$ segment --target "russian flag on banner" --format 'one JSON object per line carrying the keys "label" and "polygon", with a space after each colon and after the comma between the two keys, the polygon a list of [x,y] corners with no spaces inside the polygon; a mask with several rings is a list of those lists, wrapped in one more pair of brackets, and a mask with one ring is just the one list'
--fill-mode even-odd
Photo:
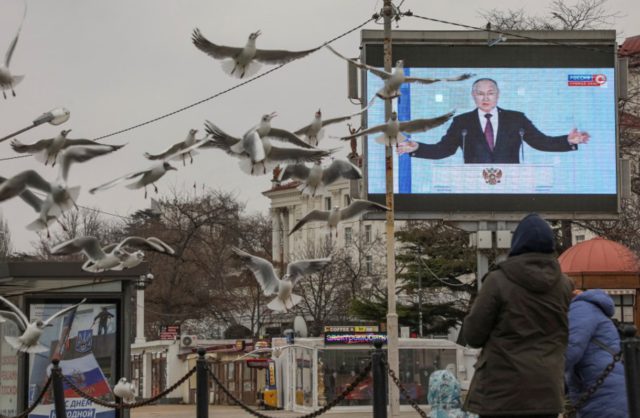
{"label": "russian flag on banner", "polygon": [[[94,397],[100,397],[111,393],[111,389],[101,369],[92,353],[85,356],[70,360],[62,360],[59,364],[62,370],[63,375],[75,383],[75,385],[86,393]],[[64,392],[65,398],[77,398],[81,396],[77,395],[64,381]]]}

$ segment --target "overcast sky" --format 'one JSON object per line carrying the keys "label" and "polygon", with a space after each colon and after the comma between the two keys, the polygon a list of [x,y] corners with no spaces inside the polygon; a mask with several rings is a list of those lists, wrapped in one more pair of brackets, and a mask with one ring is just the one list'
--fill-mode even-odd
{"label": "overcast sky", "polygon": [[[223,73],[219,63],[195,48],[189,37],[196,26],[212,42],[232,46],[243,46],[250,31],[262,30],[258,48],[298,50],[312,48],[362,23],[381,7],[382,0],[279,0],[275,1],[245,0],[222,1],[216,0],[36,0],[28,2],[28,12],[11,65],[12,73],[27,76],[16,88],[17,97],[0,101],[0,137],[25,126],[42,113],[62,105],[71,111],[70,121],[60,126],[42,125],[18,137],[27,143],[54,136],[62,129],[72,129],[70,138],[96,138],[148,120],[203,99],[234,85],[239,81]],[[262,114],[278,111],[274,126],[294,130],[308,124],[319,106],[325,117],[341,116],[358,109],[346,99],[346,64],[324,49],[256,81],[191,109],[149,125],[106,139],[105,144],[129,144],[117,153],[72,167],[68,184],[83,186],[78,204],[125,216],[150,205],[141,191],[132,191],[121,186],[90,196],[88,189],[123,174],[150,166],[141,154],[159,152],[185,137],[189,129],[198,128],[202,137],[204,119],[209,119],[231,134],[239,135],[257,122]],[[267,210],[269,201],[260,193],[270,187],[270,176],[251,177],[241,172],[236,161],[220,151],[208,150],[200,153],[194,164],[170,173],[158,183],[161,195],[173,188],[191,188],[194,182],[234,193],[250,212]],[[512,9],[523,8],[535,15],[543,15],[552,1],[457,0],[454,9],[449,2],[417,0],[405,0],[401,8],[417,14],[477,26],[485,26],[478,6],[488,9],[509,5]],[[23,227],[37,217],[31,209],[18,199],[0,204],[3,214],[9,222],[15,249],[28,252],[37,236]],[[2,0],[0,19],[0,53],[2,57],[14,35],[23,12],[23,0]],[[639,33],[640,9],[637,0],[609,0],[609,6],[624,15],[616,21],[615,28],[622,33],[617,42]],[[0,161],[0,175],[8,177],[28,168],[35,169],[48,179],[54,180],[57,171],[40,165],[31,157],[10,161]],[[459,28],[405,17],[398,28],[406,30],[455,30]],[[335,48],[349,56],[357,56],[361,32],[357,31],[333,43]],[[348,153],[348,145],[337,140],[324,138],[321,147],[343,147],[342,157]],[[0,158],[16,156],[6,141],[0,145]],[[346,127],[334,125],[328,135],[344,135]],[[382,29],[381,25],[369,23],[365,29]]]}

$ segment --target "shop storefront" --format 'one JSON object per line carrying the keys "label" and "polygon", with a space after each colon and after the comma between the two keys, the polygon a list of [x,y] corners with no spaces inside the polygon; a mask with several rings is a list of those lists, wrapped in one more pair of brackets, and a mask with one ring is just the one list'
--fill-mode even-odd
{"label": "shop storefront", "polygon": [[[347,343],[342,344],[326,343],[325,338],[299,338],[291,345],[274,341],[274,357],[278,371],[279,406],[283,409],[306,412],[322,407],[339,395],[369,363],[371,356],[372,345]],[[460,346],[448,340],[430,339],[401,338],[399,345],[400,368],[397,374],[412,398],[421,404],[427,404],[428,383],[429,377],[434,371],[447,368],[457,376],[464,390],[468,388],[472,375],[477,351]],[[370,410],[372,403],[373,383],[370,377],[356,387],[337,408]],[[409,408],[408,401],[402,398],[401,404]]]}

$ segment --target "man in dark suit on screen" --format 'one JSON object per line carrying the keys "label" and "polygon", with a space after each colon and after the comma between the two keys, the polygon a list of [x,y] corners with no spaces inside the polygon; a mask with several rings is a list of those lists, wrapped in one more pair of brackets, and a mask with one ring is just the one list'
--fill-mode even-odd
{"label": "man in dark suit on screen", "polygon": [[488,78],[482,78],[475,81],[472,87],[472,96],[477,107],[475,110],[455,117],[446,133],[438,143],[428,144],[406,141],[399,144],[397,150],[399,155],[408,154],[413,157],[431,159],[442,159],[454,154],[458,148],[463,149],[464,163],[494,163],[513,164],[521,162],[522,142],[526,142],[533,148],[541,151],[560,152],[577,150],[579,144],[587,143],[590,137],[589,133],[572,129],[568,135],[550,137],[539,131],[523,113],[498,108],[499,89],[496,81]]}

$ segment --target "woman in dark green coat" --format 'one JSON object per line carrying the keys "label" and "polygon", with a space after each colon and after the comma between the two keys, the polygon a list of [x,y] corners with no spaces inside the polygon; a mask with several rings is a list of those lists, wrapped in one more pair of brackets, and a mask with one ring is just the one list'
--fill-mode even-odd
{"label": "woman in dark green coat", "polygon": [[571,299],[572,283],[561,271],[555,255],[553,233],[549,225],[536,214],[530,214],[520,222],[514,233],[509,257],[494,270],[488,273],[483,280],[481,289],[464,322],[462,334],[471,347],[482,348],[465,403],[465,409],[483,417],[501,416],[555,417],[563,410],[564,383],[563,379],[564,357],[568,336],[568,307]]}

